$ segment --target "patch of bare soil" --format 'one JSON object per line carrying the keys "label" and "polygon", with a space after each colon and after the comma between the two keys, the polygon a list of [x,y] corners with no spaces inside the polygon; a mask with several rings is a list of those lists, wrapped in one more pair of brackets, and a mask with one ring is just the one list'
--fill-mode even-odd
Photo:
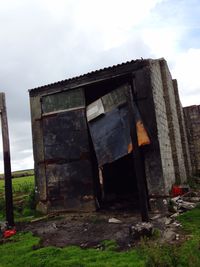
{"label": "patch of bare soil", "polygon": [[[115,240],[119,246],[119,249],[125,250],[137,244],[138,241],[136,240],[131,232],[131,227],[141,222],[141,218],[139,213],[111,213],[97,212],[99,213],[85,214],[84,213],[78,214],[68,214],[61,217],[57,217],[46,220],[33,222],[26,225],[21,225],[20,230],[26,231],[30,231],[41,238],[41,245],[44,246],[54,245],[52,246],[63,247],[69,245],[77,245],[84,248],[89,247],[93,247],[97,248],[102,246],[102,241],[107,240]],[[174,224],[165,217],[161,215],[151,215],[151,225],[159,229],[161,234],[160,239],[161,242],[179,242],[184,239],[178,225]]]}
{"label": "patch of bare soil", "polygon": [[[42,245],[47,246],[52,245],[60,247],[63,247],[67,245],[77,245],[83,247],[98,247],[102,241],[107,240],[116,240],[120,247],[126,248],[130,247],[131,240],[129,233],[129,229],[132,224],[141,220],[139,214],[112,214],[98,213],[86,214],[82,213],[80,214],[68,214],[61,218],[56,218],[45,221],[32,222],[27,225],[21,230],[30,231],[36,235],[41,237],[42,241]],[[120,221],[116,223],[109,223],[109,218],[115,218]]]}

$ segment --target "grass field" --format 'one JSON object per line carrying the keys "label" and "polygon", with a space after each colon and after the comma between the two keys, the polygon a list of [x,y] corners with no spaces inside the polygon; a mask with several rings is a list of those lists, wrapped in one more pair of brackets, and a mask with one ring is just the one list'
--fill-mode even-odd
{"label": "grass field", "polygon": [[[14,211],[15,217],[17,221],[24,220],[28,219],[29,216],[33,216],[34,214],[34,176],[25,176],[27,177],[16,178],[12,179],[13,197],[14,207]],[[3,220],[5,217],[5,208],[4,187],[4,180],[0,180],[0,220]]]}
{"label": "grass field", "polygon": [[[12,181],[13,193],[18,192],[24,192],[22,193],[30,192],[34,187],[34,176],[25,176],[27,177],[16,178],[12,179]],[[4,193],[4,180],[0,180],[0,195],[3,195]]]}

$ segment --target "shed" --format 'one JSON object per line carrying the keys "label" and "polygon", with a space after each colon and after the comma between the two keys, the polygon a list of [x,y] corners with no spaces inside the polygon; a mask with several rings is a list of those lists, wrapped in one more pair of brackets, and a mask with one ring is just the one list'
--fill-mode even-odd
{"label": "shed", "polygon": [[131,131],[136,129],[140,155],[142,159],[142,174],[145,178],[145,191],[148,196],[149,207],[153,208],[170,190],[172,185],[176,182],[180,183],[185,181],[187,174],[190,170],[187,164],[189,160],[187,153],[187,142],[182,143],[182,135],[180,124],[184,127],[183,115],[178,112],[181,106],[177,90],[175,95],[174,82],[168,69],[165,59],[148,59],[132,61],[85,74],[80,76],[29,90],[30,97],[35,168],[35,173],[38,210],[46,213],[54,211],[92,211],[98,209],[112,208],[125,209],[138,209],[139,188],[137,178],[138,166],[134,157],[134,149],[137,149],[132,139]]}

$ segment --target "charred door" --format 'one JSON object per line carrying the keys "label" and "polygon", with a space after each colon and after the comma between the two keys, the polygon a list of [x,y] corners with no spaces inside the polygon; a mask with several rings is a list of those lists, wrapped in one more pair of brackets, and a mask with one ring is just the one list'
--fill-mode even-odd
{"label": "charred door", "polygon": [[42,100],[43,122],[44,148],[47,185],[47,196],[51,206],[54,210],[58,209],[73,210],[93,210],[95,207],[93,197],[93,193],[92,174],[89,150],[88,133],[85,112],[85,99],[83,89],[76,89],[43,96]]}
{"label": "charred door", "polygon": [[131,132],[133,123],[137,140],[137,146],[145,145],[150,143],[148,135],[145,129],[138,109],[136,103],[132,103],[133,108],[130,108],[129,102],[132,96],[131,86],[127,83],[120,86],[111,91],[87,106],[87,118],[90,132],[100,172],[100,180],[103,198],[103,205],[105,204],[109,206],[113,204],[123,209],[126,207],[139,207],[138,181],[140,177],[136,175],[138,166],[133,155],[136,146],[133,146]]}

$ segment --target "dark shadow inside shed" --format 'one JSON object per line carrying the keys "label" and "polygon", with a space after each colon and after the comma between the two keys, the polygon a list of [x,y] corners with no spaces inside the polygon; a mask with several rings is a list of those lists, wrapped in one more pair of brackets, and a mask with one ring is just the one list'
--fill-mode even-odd
{"label": "dark shadow inside shed", "polygon": [[123,210],[126,209],[138,209],[139,206],[138,197],[137,183],[134,168],[132,155],[129,154],[111,163],[107,164],[102,167],[102,189],[103,193],[102,206],[103,208]]}

